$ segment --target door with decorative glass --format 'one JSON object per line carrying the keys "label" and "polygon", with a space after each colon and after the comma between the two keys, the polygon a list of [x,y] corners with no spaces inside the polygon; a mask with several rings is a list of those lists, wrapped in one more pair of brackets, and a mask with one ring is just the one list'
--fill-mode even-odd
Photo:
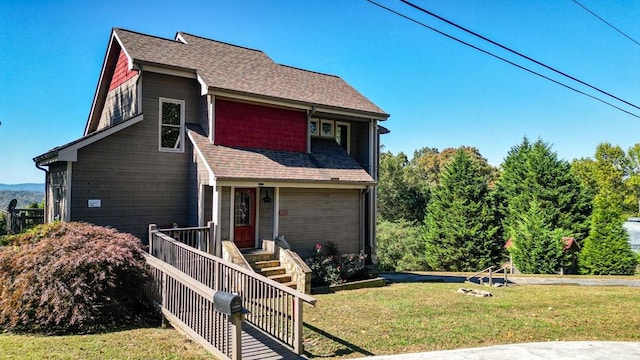
{"label": "door with decorative glass", "polygon": [[249,248],[255,246],[255,221],[256,203],[255,205],[256,190],[251,188],[239,188],[235,190],[234,205],[234,242],[238,248]]}

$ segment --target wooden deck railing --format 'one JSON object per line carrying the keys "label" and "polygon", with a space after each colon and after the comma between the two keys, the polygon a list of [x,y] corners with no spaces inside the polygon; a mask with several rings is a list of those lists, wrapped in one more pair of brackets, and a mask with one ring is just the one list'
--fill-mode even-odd
{"label": "wooden deck railing", "polygon": [[238,294],[242,298],[244,307],[250,312],[246,316],[246,321],[290,347],[298,354],[303,354],[303,303],[315,305],[315,299],[311,297],[237,265],[184,244],[157,230],[151,224],[149,233],[150,249],[151,255],[171,265],[215,291],[221,291]]}
{"label": "wooden deck railing", "polygon": [[468,282],[472,282],[472,279],[477,278],[480,285],[484,285],[485,279],[487,279],[489,287],[494,285],[494,277],[502,272],[503,276],[504,286],[508,286],[508,273],[509,265],[506,265],[497,270],[493,270],[497,267],[491,266],[476,273],[467,277],[466,280]]}
{"label": "wooden deck railing", "polygon": [[241,343],[243,314],[226,315],[214,310],[213,298],[216,292],[203,284],[186,275],[174,267],[150,255],[146,255],[146,259],[151,271],[152,281],[147,288],[147,293],[160,308],[164,317],[169,320],[171,324],[190,336],[197,342],[220,358],[231,359],[241,359]]}
{"label": "wooden deck railing", "polygon": [[219,241],[217,241],[215,234],[215,226],[213,222],[209,222],[207,227],[174,228],[159,229],[157,230],[182,243],[216,256],[221,257],[221,246]]}
{"label": "wooden deck railing", "polygon": [[27,228],[44,223],[44,209],[40,208],[16,208],[9,211],[2,209],[1,211],[6,220],[6,232],[10,234],[18,233]]}

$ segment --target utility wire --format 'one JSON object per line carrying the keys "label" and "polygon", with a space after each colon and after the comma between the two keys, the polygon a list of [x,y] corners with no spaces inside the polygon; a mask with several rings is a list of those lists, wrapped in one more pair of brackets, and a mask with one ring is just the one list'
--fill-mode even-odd
{"label": "utility wire", "polygon": [[556,80],[530,69],[483,49],[443,32],[417,20],[376,2],[372,0],[367,0],[368,2],[403,18],[435,32],[448,38],[488,55],[505,62],[520,69],[528,72],[583,95],[598,101],[630,115],[640,119],[640,115],[633,113],[611,103],[597,97],[589,94]]}
{"label": "utility wire", "polygon": [[486,37],[464,27],[442,17],[432,12],[410,2],[406,0],[399,0],[403,3],[440,20],[461,30],[510,52],[554,72],[570,79],[608,96],[622,102],[639,110],[640,110],[640,107],[605,91],[599,88],[567,74],[553,67],[547,65],[541,62],[519,52]]}
{"label": "utility wire", "polygon": [[575,0],[572,0],[572,1],[591,14],[621,34],[636,44],[640,46],[640,43],[610,23],[606,21],[606,20],[599,16],[595,13],[582,4]]}

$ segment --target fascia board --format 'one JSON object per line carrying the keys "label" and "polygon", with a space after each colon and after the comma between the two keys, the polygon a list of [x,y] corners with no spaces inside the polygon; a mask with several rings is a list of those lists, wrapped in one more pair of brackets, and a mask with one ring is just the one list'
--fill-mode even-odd
{"label": "fascia board", "polygon": [[187,132],[187,135],[197,155],[205,166],[208,172],[209,176],[209,185],[217,184],[216,183],[216,178],[214,173],[206,159],[201,151],[197,145],[191,134],[192,133]]}
{"label": "fascia board", "polygon": [[57,161],[68,161],[77,162],[77,150],[101,140],[133,125],[138,123],[143,120],[143,115],[141,114],[137,116],[114,126],[93,136],[88,137],[76,143],[62,149],[58,150]]}

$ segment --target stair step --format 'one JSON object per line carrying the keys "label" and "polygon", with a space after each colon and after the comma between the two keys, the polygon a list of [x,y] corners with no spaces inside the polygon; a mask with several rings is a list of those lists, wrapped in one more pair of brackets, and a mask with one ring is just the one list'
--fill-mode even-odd
{"label": "stair step", "polygon": [[251,264],[253,264],[257,262],[264,261],[272,260],[273,258],[273,254],[269,252],[257,252],[253,253],[249,253],[243,254],[244,258]]}
{"label": "stair step", "polygon": [[286,273],[286,268],[281,266],[264,268],[260,269],[260,271],[263,276],[268,276],[266,277],[277,275],[281,275]]}
{"label": "stair step", "polygon": [[260,260],[262,261],[258,261],[253,264],[253,268],[257,270],[267,268],[279,267],[280,265],[280,261],[278,260]]}
{"label": "stair step", "polygon": [[292,281],[290,282],[282,283],[282,285],[286,286],[293,289],[297,290],[297,283]]}
{"label": "stair step", "polygon": [[280,283],[287,283],[291,282],[291,276],[286,274],[280,274],[282,275],[277,275],[269,276],[268,278]]}

